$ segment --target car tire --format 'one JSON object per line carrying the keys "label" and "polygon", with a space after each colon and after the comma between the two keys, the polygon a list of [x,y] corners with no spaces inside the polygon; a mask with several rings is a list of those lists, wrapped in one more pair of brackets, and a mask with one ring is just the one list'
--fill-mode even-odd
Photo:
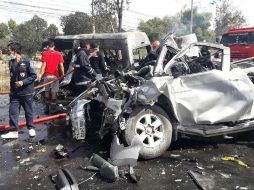
{"label": "car tire", "polygon": [[140,152],[139,157],[145,159],[150,159],[158,157],[164,153],[169,147],[171,143],[172,137],[172,125],[168,116],[164,110],[160,107],[156,105],[149,107],[140,107],[134,110],[127,121],[126,126],[125,135],[125,140],[128,145],[130,145],[133,138],[137,135],[143,144],[143,146]]}

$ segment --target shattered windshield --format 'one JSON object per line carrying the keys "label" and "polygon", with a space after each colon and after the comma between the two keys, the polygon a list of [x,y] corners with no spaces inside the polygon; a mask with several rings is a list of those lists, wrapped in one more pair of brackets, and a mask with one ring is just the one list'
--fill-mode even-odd
{"label": "shattered windshield", "polygon": [[225,34],[222,36],[221,43],[226,46],[232,45],[235,44],[247,44],[254,43],[254,32],[248,32],[244,33],[239,33],[229,34]]}

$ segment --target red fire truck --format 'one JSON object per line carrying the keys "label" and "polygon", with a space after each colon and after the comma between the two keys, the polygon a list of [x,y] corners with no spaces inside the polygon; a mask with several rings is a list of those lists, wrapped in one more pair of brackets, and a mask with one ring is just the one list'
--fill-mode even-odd
{"label": "red fire truck", "polygon": [[227,32],[222,35],[221,42],[224,45],[230,47],[231,55],[231,61],[234,61],[251,57],[254,57],[254,27],[251,27],[249,28],[229,29]]}

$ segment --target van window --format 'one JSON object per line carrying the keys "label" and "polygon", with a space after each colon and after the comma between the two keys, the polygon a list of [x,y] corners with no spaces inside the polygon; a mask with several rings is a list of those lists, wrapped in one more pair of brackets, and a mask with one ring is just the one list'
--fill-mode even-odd
{"label": "van window", "polygon": [[106,49],[104,49],[105,60],[108,60],[110,62],[121,61],[123,60],[122,51],[122,50]]}
{"label": "van window", "polygon": [[124,60],[125,60],[123,56],[123,51],[118,49],[103,49],[104,55],[105,55],[105,59],[106,63],[109,68],[111,73],[114,73],[116,69],[117,70],[122,70],[126,65]]}
{"label": "van window", "polygon": [[142,48],[133,49],[133,56],[134,62],[139,62],[139,63],[141,62],[145,59],[148,54],[148,52],[147,47],[140,47]]}

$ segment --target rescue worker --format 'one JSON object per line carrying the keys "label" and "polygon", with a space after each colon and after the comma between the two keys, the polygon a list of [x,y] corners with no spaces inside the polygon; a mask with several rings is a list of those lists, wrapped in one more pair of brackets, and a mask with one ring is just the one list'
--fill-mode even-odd
{"label": "rescue worker", "polygon": [[[38,76],[38,81],[40,81],[43,75],[46,83],[54,80],[59,79],[59,70],[60,68],[60,73],[63,77],[64,73],[64,69],[63,62],[64,62],[62,54],[54,49],[55,48],[53,40],[48,43],[48,50],[43,52],[41,59],[42,63],[42,64],[39,75]],[[50,98],[50,88],[51,90],[51,102],[54,103],[56,102],[57,98],[57,94],[59,90],[59,81],[57,81],[47,86],[45,86],[45,97],[48,101]]]}
{"label": "rescue worker", "polygon": [[36,80],[37,76],[32,62],[26,59],[21,56],[21,45],[18,43],[12,43],[8,45],[9,56],[13,58],[9,60],[10,80],[10,94],[9,117],[9,121],[10,129],[8,133],[1,135],[2,138],[7,139],[13,139],[18,138],[18,121],[20,110],[21,105],[25,112],[26,123],[29,130],[29,137],[35,137],[36,133],[33,122],[33,105],[34,81]]}
{"label": "rescue worker", "polygon": [[83,92],[88,86],[91,80],[95,80],[96,74],[97,74],[93,68],[92,68],[90,63],[89,58],[96,54],[99,51],[97,50],[93,52],[89,54],[91,55],[86,54],[88,53],[87,45],[89,44],[84,41],[85,40],[80,40],[80,48],[76,56],[77,59],[75,65],[75,70],[73,76],[73,77],[75,84],[75,92],[73,92],[77,95]]}
{"label": "rescue worker", "polygon": [[90,58],[90,62],[92,67],[99,76],[100,77],[104,76],[107,69],[106,66],[105,60],[103,55],[102,52],[99,51],[99,46],[97,44],[93,43],[91,45],[91,49],[97,52],[92,56]]}
{"label": "rescue worker", "polygon": [[152,45],[153,49],[156,49],[160,44],[160,42],[156,40],[154,41],[153,41]]}

